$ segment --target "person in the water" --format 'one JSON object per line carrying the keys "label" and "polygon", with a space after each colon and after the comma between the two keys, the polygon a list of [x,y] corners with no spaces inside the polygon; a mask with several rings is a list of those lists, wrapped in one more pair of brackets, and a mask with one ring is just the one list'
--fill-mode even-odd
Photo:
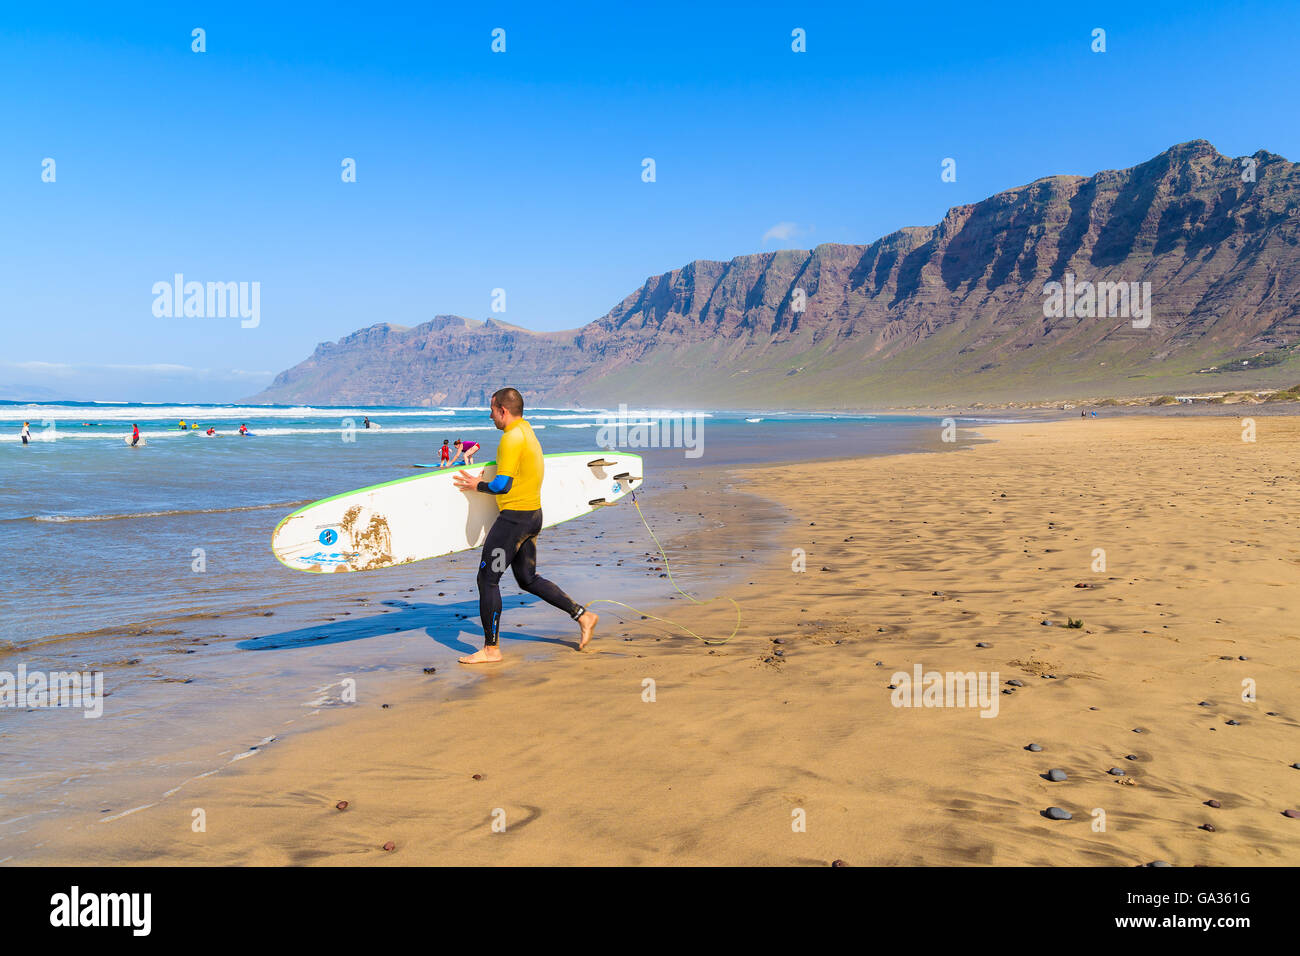
{"label": "person in the water", "polygon": [[472,466],[474,463],[473,458],[481,446],[476,442],[472,440],[464,442],[458,438],[454,443],[456,453],[450,463],[453,466],[463,461],[466,466]]}

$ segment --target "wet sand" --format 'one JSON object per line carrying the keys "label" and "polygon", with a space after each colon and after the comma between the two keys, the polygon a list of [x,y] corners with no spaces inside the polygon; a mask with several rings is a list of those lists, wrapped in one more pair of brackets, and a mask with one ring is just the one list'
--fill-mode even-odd
{"label": "wet sand", "polygon": [[[53,835],[24,863],[291,864],[849,864],[1296,865],[1300,854],[1300,786],[1300,684],[1297,665],[1300,547],[1295,538],[1300,418],[1261,418],[1256,442],[1246,443],[1236,419],[1126,418],[980,427],[994,442],[955,452],[827,462],[801,469],[760,466],[702,470],[687,490],[716,530],[666,539],[674,568],[747,567],[726,592],[742,606],[737,638],[717,647],[606,605],[596,642],[583,654],[558,645],[540,656],[516,640],[502,643],[508,661],[449,691],[418,673],[318,729],[292,737],[197,781],[145,811]],[[998,673],[996,718],[969,707],[894,707],[889,683],[920,664],[924,671]],[[726,600],[696,608],[680,597],[648,610],[720,639],[732,631],[736,612]],[[1067,822],[1045,819],[1049,806],[1072,813]],[[1243,681],[1253,682],[1258,700],[1243,700]],[[194,810],[202,809],[207,829],[194,832]],[[1050,769],[1065,770],[1065,782],[1043,779]]]}

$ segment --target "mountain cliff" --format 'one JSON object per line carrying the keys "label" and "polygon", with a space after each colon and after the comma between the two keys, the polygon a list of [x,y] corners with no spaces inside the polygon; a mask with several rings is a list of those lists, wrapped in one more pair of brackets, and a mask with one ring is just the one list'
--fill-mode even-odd
{"label": "mountain cliff", "polygon": [[[574,331],[538,334],[505,323],[440,316],[411,330],[383,323],[318,348],[308,360],[281,374],[254,402],[481,404],[492,389],[506,383],[519,387],[532,402],[702,404],[725,407],[844,407],[946,401],[1045,399],[1214,387],[1296,378],[1300,324],[1300,167],[1263,150],[1247,158],[1225,158],[1207,142],[1193,140],[1130,169],[1080,176],[1052,176],[952,210],[936,226],[905,228],[866,245],[834,245],[737,257],[729,262],[697,261],[649,280],[604,316]],[[1103,295],[1097,312],[1073,301],[1045,316],[1045,285],[1056,281],[1075,291],[1104,282],[1122,284],[1149,307],[1146,322]]]}

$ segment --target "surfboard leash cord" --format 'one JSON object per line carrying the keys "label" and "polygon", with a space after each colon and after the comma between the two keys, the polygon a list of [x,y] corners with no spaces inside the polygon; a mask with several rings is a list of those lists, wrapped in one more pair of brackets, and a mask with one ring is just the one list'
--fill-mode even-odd
{"label": "surfboard leash cord", "polygon": [[676,591],[697,606],[706,606],[722,599],[730,602],[736,610],[736,624],[729,636],[721,640],[712,640],[683,625],[665,618],[650,614],[622,602],[610,599],[599,598],[591,601],[582,607],[584,611],[594,604],[610,604],[627,609],[648,619],[654,620],[679,629],[694,637],[706,645],[719,646],[727,643],[737,635],[741,624],[741,611],[738,602],[729,597],[717,597],[702,601],[682,590],[675,581],[665,551],[643,513],[637,500],[636,493],[632,490],[631,497],[634,506],[661,557],[668,579]]}

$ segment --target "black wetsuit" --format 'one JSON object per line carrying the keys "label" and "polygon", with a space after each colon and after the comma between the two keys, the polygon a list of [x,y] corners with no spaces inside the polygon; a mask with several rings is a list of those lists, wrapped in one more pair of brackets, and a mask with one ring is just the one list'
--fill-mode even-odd
{"label": "black wetsuit", "polygon": [[502,510],[486,536],[477,578],[480,597],[480,611],[486,646],[498,645],[499,624],[502,606],[499,583],[506,566],[510,566],[520,588],[541,598],[577,620],[585,610],[552,582],[536,575],[536,540],[543,523],[541,511]]}

